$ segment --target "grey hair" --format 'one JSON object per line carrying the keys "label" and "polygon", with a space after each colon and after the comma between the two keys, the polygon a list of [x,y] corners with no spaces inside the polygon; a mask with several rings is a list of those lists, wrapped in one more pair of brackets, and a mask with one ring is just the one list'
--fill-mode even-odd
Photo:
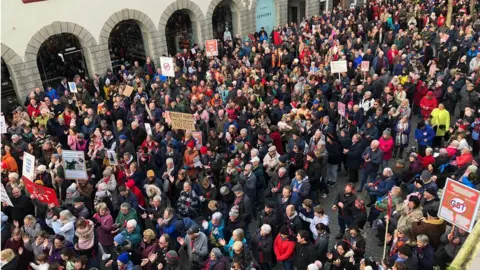
{"label": "grey hair", "polygon": [[250,171],[252,169],[252,165],[250,164],[246,164],[245,167],[246,170],[248,168]]}
{"label": "grey hair", "polygon": [[267,234],[270,234],[272,229],[271,230],[271,226],[269,224],[265,224],[261,226],[261,230]]}
{"label": "grey hair", "polygon": [[282,172],[286,173],[286,168],[285,167],[281,167],[280,169],[279,167],[279,173]]}
{"label": "grey hair", "polygon": [[259,152],[258,149],[254,148],[252,149],[251,149],[250,153],[256,155],[254,156],[258,156]]}
{"label": "grey hair", "polygon": [[60,212],[59,215],[62,219],[62,217],[66,219],[70,222],[70,221],[74,222],[76,218],[72,214],[69,210],[64,210]]}
{"label": "grey hair", "polygon": [[433,153],[433,149],[429,147],[430,148],[426,148],[425,152],[432,153]]}
{"label": "grey hair", "polygon": [[130,203],[126,202],[125,202],[121,204],[120,208],[123,208],[130,209],[131,207]]}
{"label": "grey hair", "polygon": [[424,245],[428,245],[429,244],[429,240],[428,236],[424,234],[421,234],[416,237],[417,241],[419,241],[423,243]]}
{"label": "grey hair", "polygon": [[166,160],[166,164],[174,164],[174,162],[172,158],[167,158]]}
{"label": "grey hair", "polygon": [[387,176],[389,177],[393,176],[393,172],[391,168],[387,167],[388,168],[384,168],[384,172],[385,170],[387,172]]}
{"label": "grey hair", "polygon": [[161,201],[162,200],[161,197],[162,196],[156,195],[153,197],[153,201]]}
{"label": "grey hair", "polygon": [[222,218],[222,214],[219,212],[215,212],[212,216],[212,220],[221,220]]}

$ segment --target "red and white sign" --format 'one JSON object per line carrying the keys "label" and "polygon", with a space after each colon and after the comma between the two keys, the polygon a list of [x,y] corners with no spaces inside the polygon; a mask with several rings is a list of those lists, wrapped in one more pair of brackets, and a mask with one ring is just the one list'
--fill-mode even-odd
{"label": "red and white sign", "polygon": [[337,106],[338,108],[338,113],[343,117],[345,117],[346,113],[346,107],[344,103],[340,102],[339,101]]}
{"label": "red and white sign", "polygon": [[210,57],[211,56],[218,56],[218,51],[217,40],[213,39],[214,40],[206,40],[205,43],[206,56]]}
{"label": "red and white sign", "polygon": [[370,68],[370,66],[369,68],[370,62],[368,61],[362,61],[361,64],[361,71],[364,72],[369,72]]}
{"label": "red and white sign", "polygon": [[58,206],[60,205],[54,189],[50,188],[40,185],[34,183],[28,180],[24,179],[24,183],[27,191],[31,194],[35,195],[37,199],[38,200],[46,204],[50,204],[52,203]]}
{"label": "red and white sign", "polygon": [[438,216],[464,230],[470,232],[472,231],[480,202],[480,192],[448,177],[445,185],[439,209]]}
{"label": "red and white sign", "polygon": [[169,57],[160,57],[160,62],[162,74],[168,77],[175,77],[175,73],[173,61],[173,58]]}

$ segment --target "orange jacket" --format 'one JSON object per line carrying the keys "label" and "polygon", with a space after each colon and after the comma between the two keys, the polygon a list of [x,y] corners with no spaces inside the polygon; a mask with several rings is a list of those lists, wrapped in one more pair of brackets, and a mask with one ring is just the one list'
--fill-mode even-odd
{"label": "orange jacket", "polygon": [[184,155],[184,165],[189,167],[189,169],[187,171],[188,175],[191,177],[197,174],[196,170],[193,166],[195,162],[195,158],[200,158],[198,153],[199,152],[195,150],[189,154],[188,149],[186,149]]}
{"label": "orange jacket", "polygon": [[456,161],[458,168],[461,168],[468,164],[469,164],[473,161],[473,157],[471,153],[465,153],[458,156],[456,157]]}
{"label": "orange jacket", "polygon": [[3,157],[2,155],[2,162],[6,164],[8,172],[17,172],[18,174],[18,166],[16,160],[12,157],[10,153],[6,153]]}

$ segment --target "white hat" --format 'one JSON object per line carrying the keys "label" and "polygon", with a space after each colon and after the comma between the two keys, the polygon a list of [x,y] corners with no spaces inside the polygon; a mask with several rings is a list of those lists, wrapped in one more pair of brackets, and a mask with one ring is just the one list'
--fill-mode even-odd
{"label": "white hat", "polygon": [[46,166],[44,165],[39,165],[37,168],[38,171],[42,172],[42,173],[46,171]]}
{"label": "white hat", "polygon": [[259,157],[255,157],[251,159],[251,163],[258,162],[260,161]]}

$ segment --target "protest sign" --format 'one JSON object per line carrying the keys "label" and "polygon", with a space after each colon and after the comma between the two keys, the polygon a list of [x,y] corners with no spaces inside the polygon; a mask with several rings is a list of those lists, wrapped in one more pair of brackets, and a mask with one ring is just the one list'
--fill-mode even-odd
{"label": "protest sign", "polygon": [[23,156],[22,174],[22,178],[27,179],[31,181],[34,181],[35,173],[35,156],[30,154],[24,151]]}
{"label": "protest sign", "polygon": [[153,135],[152,130],[150,123],[144,123],[146,132],[148,135]]}
{"label": "protest sign", "polygon": [[5,118],[2,114],[0,117],[0,133],[2,134],[7,133],[7,127],[8,127],[6,123]]}
{"label": "protest sign", "polygon": [[338,103],[338,113],[343,117],[345,117],[346,113],[346,108],[345,103],[339,102]]}
{"label": "protest sign", "polygon": [[64,150],[62,154],[63,165],[65,170],[65,179],[82,179],[87,180],[88,176],[86,170],[85,159],[83,151],[76,151]]}
{"label": "protest sign", "polygon": [[169,77],[175,77],[175,73],[173,61],[173,58],[169,57],[160,57],[160,63],[161,67],[162,75]]}
{"label": "protest sign", "polygon": [[117,156],[115,151],[107,151],[107,156],[109,164],[113,166],[116,165],[118,165],[118,161]]}
{"label": "protest sign", "polygon": [[8,203],[6,204],[13,207],[13,204],[7,193],[5,188],[2,182],[1,184],[1,188],[0,192],[1,198],[1,202],[3,202]]}
{"label": "protest sign", "polygon": [[75,82],[68,82],[68,86],[69,86],[71,92],[73,93],[77,93],[77,89],[76,84]]}
{"label": "protest sign", "polygon": [[135,89],[131,86],[127,85],[123,91],[123,96],[130,97],[134,90]]}
{"label": "protest sign", "polygon": [[196,149],[199,150],[203,145],[203,137],[202,132],[198,131],[194,131],[196,132],[192,132],[192,137],[195,139],[196,143]]}
{"label": "protest sign", "polygon": [[54,189],[33,183],[33,182],[28,180],[24,180],[25,187],[27,191],[35,196],[37,200],[48,205],[52,203],[56,206],[60,205],[56,194]]}
{"label": "protest sign", "polygon": [[347,72],[347,61],[345,60],[337,60],[339,61],[334,61],[330,62],[331,72],[334,73],[340,73]]}
{"label": "protest sign", "polygon": [[211,56],[218,56],[218,53],[217,40],[213,39],[214,40],[206,40],[205,43],[206,56],[210,57]]}
{"label": "protest sign", "polygon": [[443,191],[443,195],[441,199],[438,216],[460,228],[469,232],[472,232],[480,201],[480,191],[467,186],[448,177]]}
{"label": "protest sign", "polygon": [[364,72],[369,72],[370,68],[370,66],[369,68],[370,62],[368,61],[362,61],[361,64],[361,71]]}
{"label": "protest sign", "polygon": [[170,122],[173,129],[191,130],[195,130],[194,120],[193,118],[193,114],[182,113],[169,111],[165,114],[168,119],[166,119]]}

